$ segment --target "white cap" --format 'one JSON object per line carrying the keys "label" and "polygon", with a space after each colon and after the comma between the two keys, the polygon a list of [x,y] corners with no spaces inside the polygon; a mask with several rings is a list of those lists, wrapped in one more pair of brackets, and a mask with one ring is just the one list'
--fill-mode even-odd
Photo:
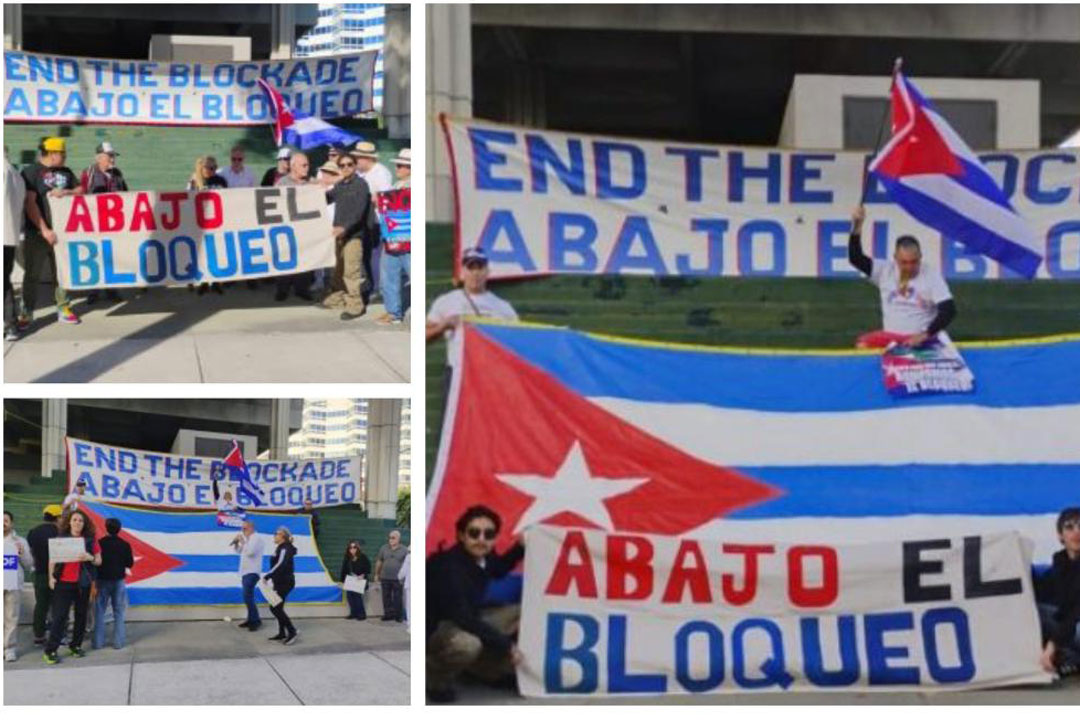
{"label": "white cap", "polygon": [[292,154],[290,148],[286,147],[283,147],[278,150],[276,157],[279,160],[286,159],[290,159]]}

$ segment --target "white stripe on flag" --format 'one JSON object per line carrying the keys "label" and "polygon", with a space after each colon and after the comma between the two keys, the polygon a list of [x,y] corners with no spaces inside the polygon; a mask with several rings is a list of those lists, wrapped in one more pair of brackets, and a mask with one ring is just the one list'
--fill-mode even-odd
{"label": "white stripe on flag", "polygon": [[[145,589],[160,588],[170,589],[203,587],[208,588],[241,587],[241,576],[236,572],[166,572],[129,585],[131,589],[141,588]],[[295,573],[296,587],[330,587],[334,585],[333,581],[324,573]]]}
{"label": "white stripe on flag", "polygon": [[[738,466],[883,465],[921,464],[1080,463],[1080,446],[1075,437],[1080,417],[1080,406],[1017,408],[991,408],[963,405],[862,411],[781,413],[733,409],[702,405],[668,405],[615,398],[589,398],[592,402],[645,431],[701,459],[720,464]],[[851,438],[881,438],[881,443],[850,442]]]}
{"label": "white stripe on flag", "polygon": [[[149,544],[158,550],[167,554],[233,556],[239,561],[239,556],[229,544],[239,530],[224,530],[218,532],[169,533],[156,532],[124,528],[137,538]],[[317,555],[314,544],[309,536],[293,536],[293,543],[297,549],[297,557]],[[272,555],[274,547],[268,535],[264,535],[266,556]]]}
{"label": "white stripe on flag", "polygon": [[925,111],[927,117],[939,132],[952,152],[975,165],[982,166],[977,157],[964,141],[955,131],[948,122],[928,106]]}

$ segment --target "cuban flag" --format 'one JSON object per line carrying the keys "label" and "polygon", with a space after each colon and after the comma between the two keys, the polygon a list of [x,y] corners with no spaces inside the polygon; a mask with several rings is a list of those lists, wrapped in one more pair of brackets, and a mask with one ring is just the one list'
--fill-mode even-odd
{"label": "cuban flag", "polygon": [[247,499],[250,504],[256,507],[266,504],[262,498],[265,494],[252,479],[240,448],[236,440],[232,440],[232,448],[223,461],[232,481],[238,483],[238,495]]}
{"label": "cuban flag", "polygon": [[[84,502],[79,505],[93,520],[99,539],[105,535],[105,518],[118,518],[123,526],[119,536],[131,544],[135,561],[131,574],[126,578],[130,605],[222,605],[243,604],[241,578],[238,572],[240,557],[229,544],[237,531],[218,527],[215,512],[163,512],[128,508],[98,503]],[[336,603],[342,600],[341,591],[322,563],[312,533],[310,517],[303,515],[260,513],[249,513],[257,532],[267,539],[263,570],[268,572],[273,549],[272,536],[278,527],[285,526],[292,535],[298,553],[294,559],[296,586],[287,599],[291,603]],[[265,602],[265,598],[257,591],[258,602]]]}
{"label": "cuban flag", "polygon": [[1039,241],[1026,222],[1016,211],[996,182],[970,149],[934,107],[902,73],[896,72],[891,90],[892,138],[870,164],[869,171],[886,189],[890,198],[920,222],[965,245],[970,249],[994,259],[1028,279],[1034,277],[1042,261]]}
{"label": "cuban flag", "polygon": [[355,135],[300,110],[290,108],[282,94],[270,86],[265,80],[260,78],[257,82],[267,97],[272,110],[274,121],[273,127],[275,142],[278,147],[288,145],[304,150],[330,144],[351,145],[361,140],[360,136]]}
{"label": "cuban flag", "polygon": [[728,541],[838,544],[1017,531],[1035,541],[1035,562],[1046,564],[1059,545],[1053,522],[1061,509],[1078,503],[1080,400],[1080,338],[962,347],[970,367],[981,380],[973,393],[894,398],[881,385],[879,355],[857,351],[767,351],[667,345],[599,337],[564,329],[484,323],[463,325],[462,361],[454,375],[428,506],[428,553],[455,543],[454,522],[469,505],[489,504],[503,518],[500,551],[533,523],[586,527],[618,532],[721,537]]}

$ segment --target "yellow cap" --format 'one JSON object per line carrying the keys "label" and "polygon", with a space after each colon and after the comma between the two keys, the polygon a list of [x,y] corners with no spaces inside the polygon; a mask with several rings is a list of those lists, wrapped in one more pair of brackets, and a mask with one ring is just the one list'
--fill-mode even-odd
{"label": "yellow cap", "polygon": [[43,145],[43,149],[47,152],[66,152],[66,141],[64,138],[56,137],[49,137],[44,140]]}
{"label": "yellow cap", "polygon": [[44,508],[43,512],[56,517],[60,517],[63,512],[61,506],[57,504],[50,504]]}

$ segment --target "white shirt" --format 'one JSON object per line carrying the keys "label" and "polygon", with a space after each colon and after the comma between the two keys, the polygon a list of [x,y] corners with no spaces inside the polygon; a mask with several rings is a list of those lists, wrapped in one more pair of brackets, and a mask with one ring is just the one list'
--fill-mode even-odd
{"label": "white shirt", "polygon": [[5,160],[4,189],[5,202],[4,223],[4,245],[13,247],[18,244],[24,218],[24,204],[26,193],[26,185],[18,170],[9,162]]}
{"label": "white shirt", "polygon": [[262,574],[263,558],[265,554],[266,540],[255,531],[235,548],[240,555],[239,575],[243,576],[247,574]]}
{"label": "white shirt", "polygon": [[937,314],[937,304],[952,298],[951,294],[943,277],[937,269],[922,261],[917,275],[908,282],[905,292],[901,293],[899,270],[895,261],[885,261],[874,258],[870,281],[880,288],[883,329],[888,332],[912,334],[925,332]]}
{"label": "white shirt", "polygon": [[385,166],[377,162],[371,169],[366,172],[359,174],[368,184],[371,193],[384,192],[393,189],[393,179],[390,170]]}
{"label": "white shirt", "polygon": [[[13,533],[4,536],[4,549],[5,565],[3,585],[4,591],[22,591],[24,570],[33,568],[33,560],[27,541]],[[10,558],[16,558],[15,562],[17,567],[11,570],[6,569]],[[21,548],[22,552],[18,551],[17,541]]]}
{"label": "white shirt", "polygon": [[[477,295],[468,294],[462,287],[439,296],[433,303],[427,317],[429,322],[442,322],[453,316],[472,316],[491,317],[514,321],[518,321],[518,315],[510,304],[488,291]],[[448,342],[448,365],[452,368],[456,367],[456,359],[460,352],[457,346],[460,342],[458,333],[452,328],[443,333]]]}
{"label": "white shirt", "polygon": [[219,169],[217,174],[226,180],[229,188],[234,188],[255,187],[256,184],[254,176],[250,169],[245,166],[239,173],[235,173],[232,169],[231,165]]}
{"label": "white shirt", "polygon": [[78,509],[81,500],[83,496],[79,494],[76,490],[72,490],[65,498],[62,504],[62,508],[66,510],[70,507],[73,510]]}

